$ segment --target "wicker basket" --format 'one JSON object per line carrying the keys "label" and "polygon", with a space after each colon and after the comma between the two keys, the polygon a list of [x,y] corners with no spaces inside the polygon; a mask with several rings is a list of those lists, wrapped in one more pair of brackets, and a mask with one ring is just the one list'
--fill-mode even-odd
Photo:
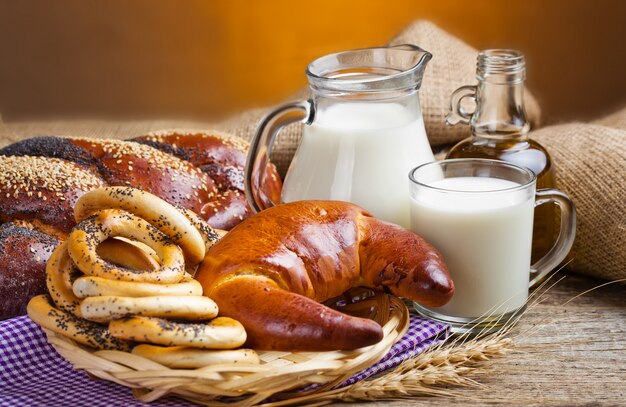
{"label": "wicker basket", "polygon": [[[374,319],[383,327],[384,339],[375,345],[350,351],[314,352],[259,352],[261,365],[243,364],[223,364],[194,369],[172,369],[139,356],[127,352],[106,350],[98,351],[81,346],[71,340],[46,330],[49,341],[62,356],[72,363],[74,367],[85,371],[94,377],[114,382],[133,389],[134,396],[141,401],[150,402],[167,395],[175,395],[182,398],[208,405],[223,405],[226,400],[229,406],[251,406],[271,397],[281,405],[301,403],[329,390],[342,383],[354,374],[376,363],[388,352],[392,345],[404,335],[409,325],[408,311],[404,303],[395,297],[379,292],[357,288],[335,302],[335,307],[349,314]],[[312,383],[317,385],[308,390],[301,390]]]}

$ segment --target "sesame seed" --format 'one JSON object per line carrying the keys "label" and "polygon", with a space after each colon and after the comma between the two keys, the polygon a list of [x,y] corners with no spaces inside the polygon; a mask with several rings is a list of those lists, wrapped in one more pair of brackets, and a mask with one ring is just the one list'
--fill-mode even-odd
{"label": "sesame seed", "polygon": [[[45,192],[48,197],[48,192],[62,196],[70,189],[79,189],[84,191],[104,186],[103,181],[88,171],[82,169],[74,163],[54,158],[19,156],[0,156],[0,190],[12,188],[16,190],[14,194],[21,192],[30,197],[36,193],[37,197],[43,199]],[[11,194],[7,192],[5,197],[10,198]]]}

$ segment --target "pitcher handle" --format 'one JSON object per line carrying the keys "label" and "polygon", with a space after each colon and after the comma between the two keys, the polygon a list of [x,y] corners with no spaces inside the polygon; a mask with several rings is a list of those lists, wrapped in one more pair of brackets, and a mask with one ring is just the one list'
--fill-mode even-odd
{"label": "pitcher handle", "polygon": [[448,115],[446,117],[446,123],[449,125],[455,125],[459,123],[469,124],[472,114],[466,111],[462,106],[462,100],[467,97],[471,98],[476,103],[476,86],[462,86],[454,91],[451,96]]}
{"label": "pitcher handle", "polygon": [[253,212],[257,213],[276,204],[262,191],[262,184],[274,141],[281,128],[291,123],[300,122],[311,124],[314,117],[314,106],[312,100],[306,100],[287,103],[276,108],[262,119],[251,142],[244,170],[245,195]]}
{"label": "pitcher handle", "polygon": [[538,284],[546,275],[563,261],[571,249],[574,242],[576,230],[576,212],[574,204],[568,196],[559,190],[553,189],[541,189],[536,192],[535,207],[547,203],[555,203],[560,209],[561,213],[560,232],[554,245],[547,254],[530,267],[531,279],[529,285],[532,288]]}

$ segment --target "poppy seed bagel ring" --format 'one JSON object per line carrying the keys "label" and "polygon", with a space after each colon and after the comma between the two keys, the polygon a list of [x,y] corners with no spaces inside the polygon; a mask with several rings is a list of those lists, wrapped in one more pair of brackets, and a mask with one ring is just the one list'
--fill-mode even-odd
{"label": "poppy seed bagel ring", "polygon": [[202,296],[153,296],[141,297],[105,296],[87,297],[81,302],[80,307],[82,317],[88,320],[101,323],[134,315],[158,317],[196,321],[208,320],[216,317],[218,313],[218,307],[210,298]]}
{"label": "poppy seed bagel ring", "polygon": [[[87,275],[102,277],[117,280],[168,284],[180,282],[184,276],[185,266],[182,249],[156,228],[146,221],[132,214],[120,210],[110,209],[101,211],[81,221],[71,232],[68,241],[68,252],[77,268]],[[141,242],[153,249],[160,260],[162,266],[157,270],[135,270],[117,265],[106,261],[97,254],[96,249],[106,238],[120,236]]]}
{"label": "poppy seed bagel ring", "polygon": [[76,279],[73,283],[73,292],[79,298],[102,296],[146,297],[151,296],[197,296],[202,295],[203,290],[199,282],[188,276],[184,277],[179,283],[167,284],[160,284],[137,282],[112,280],[100,277],[90,276],[83,276]]}
{"label": "poppy seed bagel ring", "polygon": [[243,326],[236,320],[226,317],[218,317],[208,322],[196,323],[183,323],[155,317],[132,316],[128,318],[110,321],[109,326],[110,333],[117,338],[131,341],[144,342],[167,346],[186,346],[204,349],[232,349],[242,346],[246,340],[246,332]]}
{"label": "poppy seed bagel ring", "polygon": [[85,320],[62,310],[57,309],[52,306],[50,299],[47,295],[40,295],[31,299],[27,307],[27,312],[29,316],[35,323],[44,328],[82,344],[97,349],[111,349],[125,351],[129,351],[133,348],[133,343],[119,339],[111,335],[110,331],[106,326]]}
{"label": "poppy seed bagel ring", "polygon": [[[80,222],[91,215],[103,209],[118,209],[126,211],[143,219],[163,233],[182,249],[188,266],[194,266],[201,262],[205,255],[206,248],[205,239],[192,220],[178,209],[155,195],[135,188],[114,186],[95,189],[86,193],[79,198],[74,208],[74,215],[76,222]],[[218,240],[216,235],[214,240]]]}
{"label": "poppy seed bagel ring", "polygon": [[72,292],[72,278],[73,266],[70,258],[67,252],[67,242],[64,242],[54,250],[46,266],[46,283],[49,294],[54,303],[59,309],[72,314],[78,317],[82,317],[79,306],[81,300]]}
{"label": "poppy seed bagel ring", "polygon": [[217,364],[230,364],[234,363],[243,364],[260,364],[260,359],[258,355],[253,349],[218,350],[200,349],[181,346],[165,347],[146,344],[141,344],[134,347],[131,353],[148,359],[173,369],[195,369]]}

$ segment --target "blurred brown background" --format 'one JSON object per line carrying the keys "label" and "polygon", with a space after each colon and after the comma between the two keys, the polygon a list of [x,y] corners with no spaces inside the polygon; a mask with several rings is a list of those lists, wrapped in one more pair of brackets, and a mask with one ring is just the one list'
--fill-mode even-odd
{"label": "blurred brown background", "polygon": [[594,117],[626,103],[626,0],[527,0],[523,1],[465,0],[318,0],[314,1],[274,0],[259,1],[133,0],[94,1],[90,0],[0,0],[0,112],[5,120],[59,117],[153,118],[158,117],[215,119],[245,108],[279,102],[305,84],[304,68],[309,61],[326,53],[353,48],[383,44],[414,19],[429,19],[476,48],[511,47],[521,49],[528,58],[528,84],[542,104],[545,123]]}

